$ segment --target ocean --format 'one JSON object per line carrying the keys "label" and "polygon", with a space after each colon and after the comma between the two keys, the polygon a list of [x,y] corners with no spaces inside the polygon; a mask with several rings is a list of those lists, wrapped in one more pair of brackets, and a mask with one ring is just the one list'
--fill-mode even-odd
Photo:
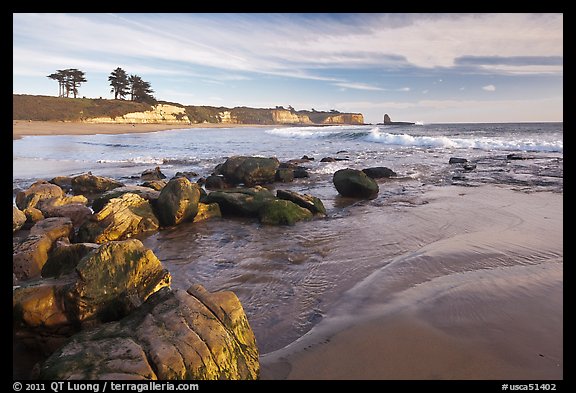
{"label": "ocean", "polygon": [[[232,290],[240,298],[254,332],[262,354],[278,350],[306,334],[327,315],[345,294],[363,286],[376,273],[386,269],[387,296],[393,297],[433,278],[486,270],[494,271],[513,265],[534,265],[563,258],[556,250],[524,249],[509,258],[430,267],[420,270],[414,268],[415,259],[404,257],[417,254],[428,246],[476,229],[457,224],[450,215],[419,215],[419,208],[429,203],[428,192],[441,187],[458,186],[457,190],[490,185],[525,193],[546,192],[563,193],[563,123],[440,124],[297,127],[183,129],[136,134],[60,136],[29,136],[13,141],[13,193],[26,188],[36,180],[88,172],[117,179],[127,184],[140,184],[139,174],[157,166],[169,178],[179,171],[195,171],[201,178],[210,175],[214,167],[234,155],[276,156],[281,162],[306,156],[315,158],[303,164],[311,177],[270,185],[274,189],[287,189],[320,197],[327,209],[327,217],[286,227],[266,227],[251,219],[239,218],[183,224],[142,237],[143,243],[152,250],[172,273],[173,287],[184,288],[198,282],[210,290]],[[359,169],[386,166],[398,174],[395,178],[379,180],[380,192],[373,200],[354,200],[340,197],[332,183],[333,172],[346,167]],[[451,157],[464,158],[473,166],[465,170],[461,164],[448,164]],[[476,217],[477,225],[489,227],[499,222],[483,223]],[[325,156],[337,159],[331,162],[320,162]]]}

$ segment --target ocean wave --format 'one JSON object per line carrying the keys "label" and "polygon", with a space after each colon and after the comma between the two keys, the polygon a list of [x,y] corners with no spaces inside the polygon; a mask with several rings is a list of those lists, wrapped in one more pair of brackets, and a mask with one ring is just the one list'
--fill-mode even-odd
{"label": "ocean wave", "polygon": [[424,135],[412,135],[405,133],[396,133],[384,132],[378,127],[367,130],[365,126],[331,126],[327,127],[299,127],[279,128],[266,131],[267,133],[287,138],[306,139],[327,139],[356,140],[392,146],[424,148],[476,149],[490,151],[494,150],[513,151],[556,152],[563,152],[563,142],[559,140],[548,140],[536,138],[529,138],[519,139],[517,135],[512,138],[505,136],[494,136],[490,137],[471,135],[466,138],[457,138],[453,136],[437,135],[430,136]]}
{"label": "ocean wave", "polygon": [[152,164],[172,166],[177,165],[196,165],[201,164],[201,161],[196,158],[169,158],[147,157],[131,157],[133,158],[115,159],[101,159],[97,160],[97,163],[116,164]]}

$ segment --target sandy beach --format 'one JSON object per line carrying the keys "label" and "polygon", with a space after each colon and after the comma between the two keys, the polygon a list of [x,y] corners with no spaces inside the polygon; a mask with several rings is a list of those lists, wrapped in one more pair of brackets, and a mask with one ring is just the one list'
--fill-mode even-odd
{"label": "sandy beach", "polygon": [[[464,188],[449,187],[432,191],[430,204],[418,208],[417,215],[431,219],[440,214],[453,214],[453,224],[460,225],[465,221],[463,231],[450,238],[423,247],[417,255],[405,257],[404,262],[414,259],[414,264],[424,271],[442,266],[454,273],[406,285],[406,289],[391,294],[387,288],[387,271],[376,272],[361,284],[346,293],[338,305],[316,326],[297,341],[279,350],[262,356],[262,379],[306,379],[481,380],[559,380],[563,378],[563,338],[562,195],[553,193],[525,193],[494,187]],[[469,265],[483,265],[486,269],[460,270],[464,261]],[[498,222],[489,230],[479,229],[496,218]],[[489,268],[503,260],[508,260],[502,267]],[[413,280],[413,274],[406,274],[408,280]]]}
{"label": "sandy beach", "polygon": [[25,121],[13,121],[13,140],[29,135],[80,135],[103,134],[142,133],[175,129],[198,128],[221,128],[244,127],[269,127],[271,126],[240,124],[220,124],[212,123],[190,124],[183,124],[179,123],[173,124],[106,124],[67,122],[41,121]]}

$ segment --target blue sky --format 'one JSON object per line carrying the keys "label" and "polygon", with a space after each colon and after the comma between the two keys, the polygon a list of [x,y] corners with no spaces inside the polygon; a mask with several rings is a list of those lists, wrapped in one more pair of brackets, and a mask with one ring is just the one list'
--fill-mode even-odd
{"label": "blue sky", "polygon": [[58,69],[77,68],[85,72],[87,80],[79,89],[79,96],[113,98],[107,78],[112,70],[119,67],[150,82],[157,99],[193,105],[268,107],[292,105],[295,109],[337,110],[363,113],[367,123],[381,122],[385,112],[397,121],[421,121],[426,123],[467,122],[563,121],[563,14],[212,14],[102,14],[13,14],[13,92],[19,94],[58,95],[58,82],[45,77]]}

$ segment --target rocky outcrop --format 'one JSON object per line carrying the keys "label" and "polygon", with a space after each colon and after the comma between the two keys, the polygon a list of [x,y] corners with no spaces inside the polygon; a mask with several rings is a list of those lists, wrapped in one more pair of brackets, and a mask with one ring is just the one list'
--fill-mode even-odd
{"label": "rocky outcrop", "polygon": [[291,201],[278,199],[273,199],[265,203],[259,211],[259,219],[262,224],[273,225],[293,225],[297,222],[311,219],[313,216],[309,210],[299,206]]}
{"label": "rocky outcrop", "polygon": [[26,341],[42,346],[47,337],[67,336],[75,332],[81,326],[116,320],[125,316],[138,307],[152,294],[162,288],[170,285],[171,277],[151,250],[145,248],[139,240],[133,239],[119,242],[109,242],[88,253],[78,262],[73,274],[58,280],[46,280],[20,286],[13,291],[13,305],[14,327],[17,336]]}
{"label": "rocky outcrop", "polygon": [[260,185],[274,182],[275,178],[276,172],[280,164],[277,158],[273,157],[269,158],[240,156],[235,156],[227,159],[226,162],[219,167],[217,172],[223,176],[227,182],[234,185],[242,183],[247,187],[252,187],[256,185]]}
{"label": "rocky outcrop", "polygon": [[156,212],[162,226],[169,226],[176,225],[184,221],[193,220],[198,212],[198,205],[200,198],[200,187],[196,184],[190,182],[186,177],[172,178],[161,191],[156,204]]}
{"label": "rocky outcrop", "polygon": [[13,205],[13,232],[15,232],[20,229],[22,228],[22,227],[25,223],[27,218],[24,212],[23,212]]}
{"label": "rocky outcrop", "polygon": [[159,223],[148,201],[137,195],[132,193],[126,193],[118,198],[113,198],[99,211],[91,216],[89,220],[82,225],[78,230],[77,239],[80,242],[103,243],[114,240],[121,240],[129,238],[137,234],[159,229]]}
{"label": "rocky outcrop", "polygon": [[335,172],[333,176],[333,182],[337,190],[342,196],[360,198],[373,198],[379,193],[379,187],[376,182],[362,171],[353,169],[347,168]]}
{"label": "rocky outcrop", "polygon": [[75,379],[103,380],[114,379],[206,380],[211,379],[257,379],[259,374],[258,351],[255,338],[239,300],[232,292],[221,292],[209,293],[199,284],[185,291],[164,289],[150,297],[144,305],[121,321],[109,323],[97,328],[77,334],[65,345],[49,357],[39,368],[38,378],[54,380]]}
{"label": "rocky outcrop", "polygon": [[71,183],[73,193],[77,195],[80,194],[88,196],[91,196],[102,193],[115,188],[124,186],[124,184],[113,179],[100,176],[96,176],[89,172],[89,173],[73,177]]}

